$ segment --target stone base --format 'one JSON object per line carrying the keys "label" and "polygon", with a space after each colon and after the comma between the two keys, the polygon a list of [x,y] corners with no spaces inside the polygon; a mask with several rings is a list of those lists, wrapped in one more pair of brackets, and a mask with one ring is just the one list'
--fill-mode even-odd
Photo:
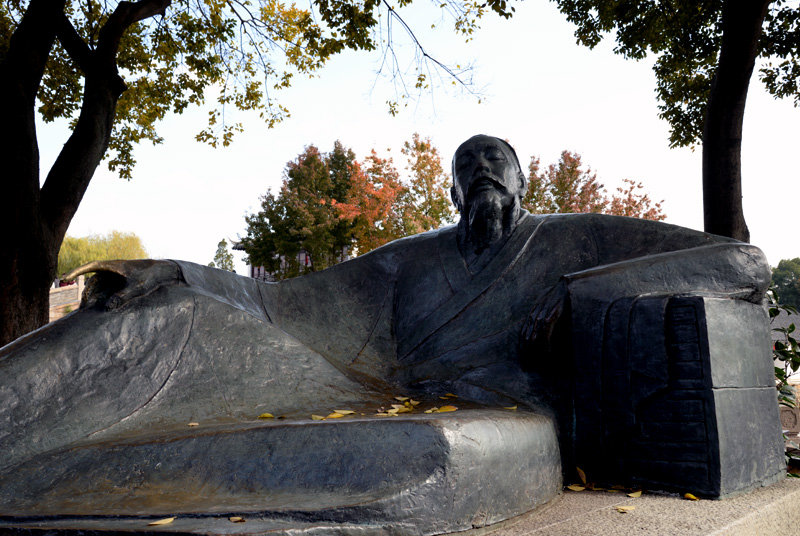
{"label": "stone base", "polygon": [[[454,413],[388,417],[351,417],[330,421],[262,421],[187,428],[128,442],[86,444],[41,456],[20,465],[0,477],[0,532],[63,534],[91,534],[106,531],[214,534],[258,533],[283,534],[441,534],[494,524],[534,509],[552,499],[561,489],[561,466],[554,424],[546,417],[518,412],[468,409]],[[177,517],[173,523],[155,529],[147,523],[165,517]],[[242,516],[246,523],[230,523],[230,516]]]}

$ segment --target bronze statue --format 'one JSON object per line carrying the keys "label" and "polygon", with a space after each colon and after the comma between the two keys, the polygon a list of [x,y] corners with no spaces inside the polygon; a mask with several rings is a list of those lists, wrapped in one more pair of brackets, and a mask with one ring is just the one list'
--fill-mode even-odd
{"label": "bronze statue", "polygon": [[[619,479],[653,488],[690,490],[704,496],[724,496],[778,480],[785,469],[762,299],[771,274],[762,253],[753,246],[668,224],[595,214],[531,215],[519,207],[527,185],[514,150],[501,139],[477,135],[460,146],[454,157],[452,198],[461,216],[458,224],[399,240],[327,270],[279,283],[265,283],[182,261],[116,261],[91,263],[72,274],[95,272],[78,311],[0,349],[0,527],[31,528],[30,515],[43,516],[49,527],[135,528],[138,516],[177,514],[175,530],[192,530],[223,515],[246,511],[262,528],[353,533],[365,530],[432,535],[492,524],[552,500],[577,464],[598,481]],[[376,417],[400,396],[421,403],[394,417]],[[311,414],[327,415],[339,407],[355,412],[341,419],[312,422]],[[451,413],[422,412],[449,402],[459,407]],[[750,428],[746,437],[736,436],[742,422]],[[257,420],[265,412],[284,419]]]}

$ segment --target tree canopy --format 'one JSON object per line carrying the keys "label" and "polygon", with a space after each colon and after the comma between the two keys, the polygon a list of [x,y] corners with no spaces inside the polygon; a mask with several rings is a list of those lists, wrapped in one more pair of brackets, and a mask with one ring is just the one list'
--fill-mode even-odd
{"label": "tree canopy", "polygon": [[661,208],[661,202],[652,202],[648,194],[640,192],[643,188],[642,184],[629,179],[623,179],[624,186],[618,187],[615,194],[609,196],[603,184],[598,182],[597,174],[588,167],[584,169],[580,154],[564,150],[557,164],[551,164],[542,171],[539,157],[533,156],[529,165],[529,184],[527,193],[522,202],[522,207],[535,214],[552,213],[602,213],[661,221],[666,217]]}
{"label": "tree canopy", "polygon": [[322,153],[313,145],[307,147],[297,158],[287,164],[281,189],[276,195],[269,190],[261,199],[261,210],[246,217],[247,229],[242,245],[247,254],[247,262],[264,267],[278,279],[297,276],[307,272],[323,269],[353,256],[363,254],[392,240],[436,228],[453,220],[446,191],[447,180],[438,151],[429,139],[414,134],[401,151],[406,157],[409,177],[403,181],[391,158],[381,158],[374,150],[361,162],[357,161],[354,153],[337,141],[331,153]]}
{"label": "tree canopy", "polygon": [[208,266],[235,273],[233,255],[228,249],[228,242],[223,238],[218,244],[217,249],[214,256],[214,260],[209,263]]}
{"label": "tree canopy", "polygon": [[140,238],[136,234],[123,232],[114,230],[105,235],[93,235],[82,237],[76,237],[66,236],[59,251],[58,260],[58,274],[63,275],[78,267],[95,260],[138,259],[148,258],[147,252]]}
{"label": "tree canopy", "polygon": [[607,2],[600,0],[554,0],[569,20],[577,25],[575,34],[578,42],[593,49],[607,34],[613,34],[616,41],[615,52],[631,59],[639,60],[650,54],[657,56],[654,66],[660,117],[669,122],[671,129],[669,141],[671,148],[703,143],[703,179],[704,219],[706,231],[748,241],[749,235],[742,210],[741,171],[742,128],[746,98],[756,59],[761,57],[760,77],[769,92],[777,98],[790,97],[800,105],[800,8],[797,3],[784,0],[759,0],[748,2],[725,0],[650,2]]}
{"label": "tree canopy", "polygon": [[776,267],[772,269],[772,281],[777,291],[779,299],[779,303],[783,305],[789,305],[794,307],[800,309],[800,258],[781,260]]}

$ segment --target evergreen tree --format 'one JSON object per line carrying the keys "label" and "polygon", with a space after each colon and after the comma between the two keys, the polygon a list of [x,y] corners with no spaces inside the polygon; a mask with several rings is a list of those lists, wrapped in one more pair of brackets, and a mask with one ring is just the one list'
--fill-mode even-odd
{"label": "evergreen tree", "polygon": [[222,239],[218,244],[214,259],[208,266],[224,270],[235,273],[233,255],[228,249],[228,245],[226,240]]}

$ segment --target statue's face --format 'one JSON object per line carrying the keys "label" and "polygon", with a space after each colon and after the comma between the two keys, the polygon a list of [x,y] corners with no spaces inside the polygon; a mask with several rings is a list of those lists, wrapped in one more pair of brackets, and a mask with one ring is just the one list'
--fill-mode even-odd
{"label": "statue's face", "polygon": [[490,136],[475,136],[461,145],[456,152],[453,161],[454,184],[451,190],[452,199],[459,211],[463,213],[463,208],[470,206],[481,200],[499,196],[501,200],[513,202],[514,198],[521,198],[525,188],[525,178],[515,163],[517,159],[505,144]]}

